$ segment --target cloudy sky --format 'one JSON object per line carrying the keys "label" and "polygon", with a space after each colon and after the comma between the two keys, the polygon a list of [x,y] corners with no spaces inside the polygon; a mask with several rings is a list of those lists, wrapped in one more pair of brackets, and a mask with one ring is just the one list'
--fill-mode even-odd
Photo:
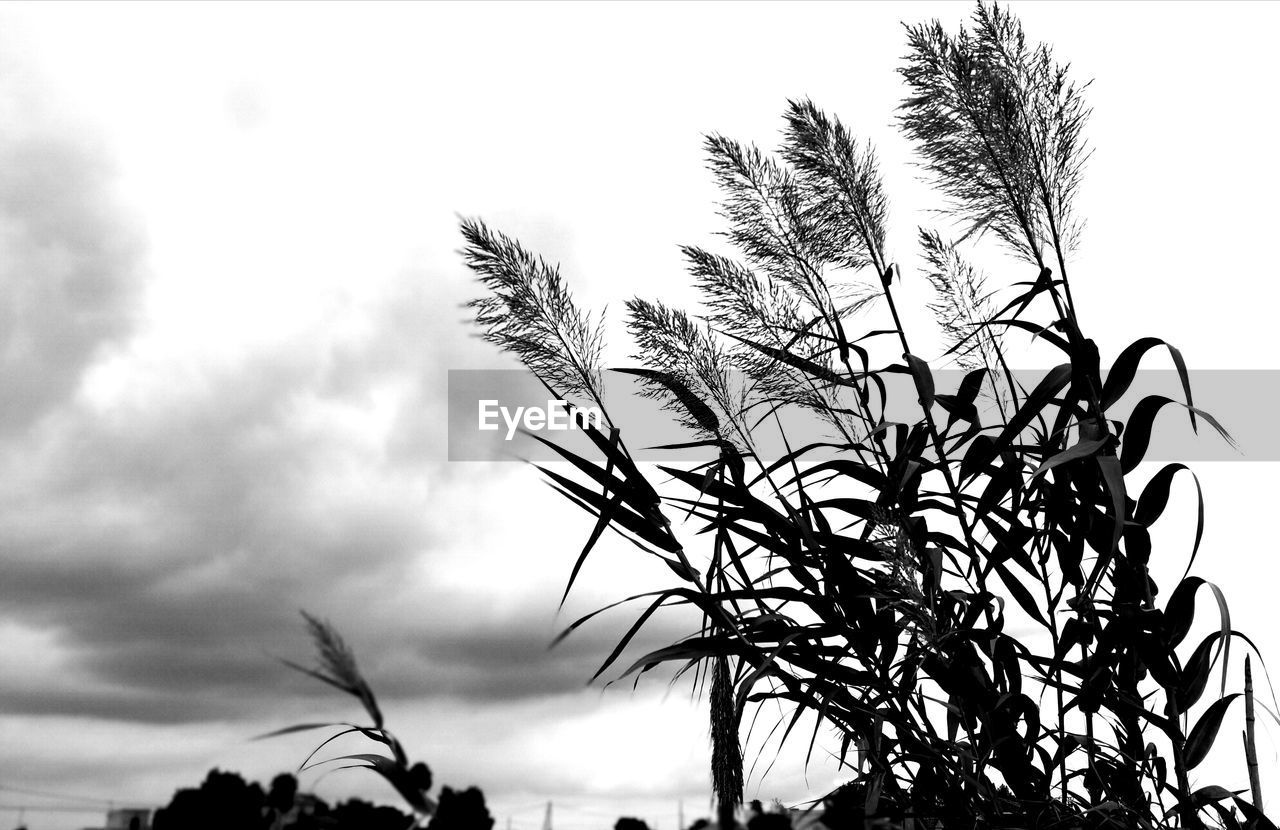
{"label": "cloudy sky", "polygon": [[[588,525],[521,465],[446,462],[444,416],[447,369],[509,366],[468,334],[459,306],[474,290],[457,257],[456,216],[481,215],[560,262],[586,305],[617,308],[633,293],[688,299],[676,243],[715,243],[714,191],[703,170],[699,136],[711,130],[771,144],[786,98],[809,95],[879,144],[897,223],[890,244],[908,250],[919,214],[934,204],[893,124],[902,20],[965,17],[964,4],[758,5],[0,5],[0,787],[0,806],[54,804],[19,789],[157,805],[215,764],[261,778],[296,765],[311,747],[306,737],[254,744],[250,736],[291,722],[359,714],[275,660],[308,656],[299,607],[330,618],[351,640],[404,742],[449,785],[481,785],[500,819],[532,828],[551,797],[563,826],[602,826],[629,810],[671,829],[678,798],[692,817],[707,808],[704,713],[662,684],[604,691],[583,686],[617,630],[609,621],[548,654],[545,644],[571,614],[664,578],[621,546],[603,548],[570,608],[556,617],[559,590]],[[1273,339],[1280,289],[1269,241],[1280,223],[1273,44],[1280,8],[1272,4],[1044,4],[1015,6],[1033,36],[1051,40],[1092,85],[1094,155],[1080,209],[1089,222],[1073,285],[1085,324],[1107,357],[1144,333],[1177,342],[1194,368],[1280,369]],[[1229,593],[1238,627],[1280,649],[1266,598],[1276,576],[1274,536],[1254,529],[1275,465],[1245,461],[1201,465],[1210,518],[1202,567]],[[304,779],[326,797],[390,795],[360,773]],[[760,798],[804,796],[804,771],[786,767],[759,784]],[[31,813],[32,828],[81,827],[87,815]],[[1269,733],[1263,773],[1280,782]],[[830,773],[818,762],[807,779],[816,789]],[[626,342],[613,343],[613,363],[625,362]]]}

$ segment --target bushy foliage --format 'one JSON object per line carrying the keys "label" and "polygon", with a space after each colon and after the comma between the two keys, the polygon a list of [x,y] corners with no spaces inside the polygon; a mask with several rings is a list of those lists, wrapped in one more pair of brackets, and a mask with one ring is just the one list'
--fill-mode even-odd
{"label": "bushy foliage", "polygon": [[630,817],[621,817],[615,822],[613,830],[649,830],[647,823],[641,819]]}
{"label": "bushy foliage", "polygon": [[270,825],[271,819],[265,811],[266,798],[260,784],[246,782],[239,774],[212,769],[198,788],[178,790],[167,806],[157,811],[153,821],[154,830],[225,830],[232,827],[266,830]]}
{"label": "bushy foliage", "polygon": [[167,806],[157,811],[152,827],[159,830],[407,830],[413,817],[390,806],[377,805],[358,799],[343,801],[332,807],[317,797],[298,794],[297,779],[287,773],[277,776],[266,794],[258,783],[246,782],[239,774],[213,769],[199,788],[179,790]]}
{"label": "bushy foliage", "polygon": [[491,830],[495,821],[488,811],[483,793],[477,787],[470,787],[464,790],[456,791],[446,786],[442,789],[438,807],[427,826],[428,830]]}
{"label": "bushy foliage", "polygon": [[753,800],[750,805],[746,825],[747,830],[791,830],[792,824],[790,817],[777,802],[773,805],[775,809],[767,810],[759,800]]}
{"label": "bushy foliage", "polygon": [[[955,240],[932,228],[918,229],[924,273],[906,273],[888,250],[889,196],[873,148],[809,100],[790,102],[777,155],[713,134],[704,145],[737,259],[692,247],[683,248],[706,305],[701,316],[638,297],[627,304],[640,367],[629,369],[695,434],[683,447],[709,450],[715,460],[699,466],[661,465],[659,486],[626,444],[626,423],[586,429],[599,461],[556,447],[575,475],[543,467],[550,483],[597,521],[569,584],[605,528],[611,526],[669,567],[680,581],[671,588],[631,598],[647,607],[596,675],[611,668],[639,628],[665,606],[693,606],[703,617],[699,631],[635,660],[623,677],[672,663],[679,673],[711,673],[712,779],[724,822],[742,798],[738,732],[747,710],[788,712],[774,729],[787,741],[802,717],[813,717],[810,754],[825,729],[851,782],[827,799],[824,821],[834,829],[868,819],[948,827],[1274,827],[1260,812],[1260,797],[1191,782],[1237,697],[1253,706],[1252,687],[1228,694],[1230,645],[1250,640],[1232,629],[1221,592],[1191,572],[1203,529],[1203,502],[1195,476],[1182,464],[1167,464],[1137,483],[1157,414],[1170,407],[1230,438],[1193,400],[1181,353],[1157,337],[1141,337],[1108,362],[1081,328],[1068,270],[1081,225],[1073,205],[1086,162],[1084,89],[1046,45],[1033,45],[1008,10],[980,3],[969,28],[952,33],[936,22],[908,27],[901,123],[961,232]],[[480,221],[465,222],[465,258],[494,293],[475,304],[490,340],[518,357],[569,405],[605,401],[599,327],[576,306],[554,268]],[[931,307],[948,342],[941,360],[968,371],[955,393],[939,392],[932,366],[914,351],[894,298],[898,283],[922,277],[939,293]],[[1163,593],[1151,577],[1152,529],[1183,480],[1201,501],[1184,577]],[[790,406],[818,415],[830,434],[771,458],[757,450],[777,411]],[[1155,350],[1169,355],[1182,380],[1180,399],[1146,396],[1122,422],[1119,412],[1139,365]],[[1024,331],[1057,355],[1058,365],[1026,385],[1010,369],[1005,334]],[[971,264],[969,251],[993,239],[1020,265],[1001,285]],[[1192,648],[1186,644],[1203,586],[1219,600],[1220,626]],[[905,423],[885,419],[894,377],[908,377],[921,414]],[[703,553],[685,548],[693,535],[709,540]]]}
{"label": "bushy foliage", "polygon": [[413,816],[388,805],[376,805],[360,799],[351,799],[337,804],[329,814],[337,827],[367,830],[405,830],[412,826]]}

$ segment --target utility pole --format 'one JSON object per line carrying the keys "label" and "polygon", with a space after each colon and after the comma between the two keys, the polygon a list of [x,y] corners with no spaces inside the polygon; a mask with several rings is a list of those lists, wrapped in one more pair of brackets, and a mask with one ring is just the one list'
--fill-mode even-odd
{"label": "utility pole", "polygon": [[683,801],[681,797],[678,802],[678,818],[676,830],[684,830],[685,826],[683,808]]}
{"label": "utility pole", "polygon": [[548,800],[542,830],[553,830],[552,817],[553,819],[553,806],[552,801]]}

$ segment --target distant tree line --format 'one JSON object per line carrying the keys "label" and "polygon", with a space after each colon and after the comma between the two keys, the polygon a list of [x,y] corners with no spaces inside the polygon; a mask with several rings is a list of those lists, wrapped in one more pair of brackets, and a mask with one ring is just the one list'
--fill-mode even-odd
{"label": "distant tree line", "polygon": [[[791,830],[792,824],[790,814],[784,806],[776,800],[767,808],[758,800],[754,800],[749,803],[744,816],[744,822],[735,822],[733,827],[748,830]],[[615,826],[614,830],[650,830],[645,822],[630,818],[622,818]],[[720,830],[719,825],[715,824],[708,818],[700,818],[689,825],[688,830]],[[839,819],[844,817],[829,811],[831,806],[829,800],[826,805],[829,810],[821,815],[823,819]],[[835,823],[826,823],[826,827],[845,826]]]}
{"label": "distant tree line", "polygon": [[[391,806],[374,804],[356,797],[332,805],[312,794],[300,791],[296,777],[285,772],[274,777],[268,787],[244,779],[239,773],[214,768],[198,787],[177,790],[168,805],[155,812],[152,830],[408,830],[416,826],[413,815]],[[436,811],[425,826],[427,830],[493,830],[496,820],[490,815],[483,792],[475,786],[460,790],[443,787]],[[785,809],[777,801],[768,809],[759,800],[750,802],[739,828],[747,830],[790,830],[792,823]],[[616,821],[613,830],[651,830],[645,820],[624,816]],[[692,823],[688,830],[711,830],[716,826],[704,817]],[[828,801],[826,818],[843,818],[840,807]]]}
{"label": "distant tree line", "polygon": [[[406,830],[414,826],[414,816],[391,806],[378,805],[359,799],[350,799],[331,805],[316,796],[299,791],[297,779],[288,773],[277,775],[266,790],[256,782],[248,782],[237,773],[212,769],[198,788],[178,790],[168,805],[157,811],[153,824],[154,830]],[[494,820],[488,811],[482,791],[475,787],[456,791],[445,786],[441,793],[438,807],[427,826],[428,830],[492,830]]]}

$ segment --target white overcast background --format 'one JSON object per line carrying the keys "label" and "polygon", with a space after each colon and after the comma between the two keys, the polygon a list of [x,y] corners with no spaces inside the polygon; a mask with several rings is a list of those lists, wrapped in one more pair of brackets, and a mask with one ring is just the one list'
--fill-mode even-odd
{"label": "white overcast background", "polygon": [[[705,711],[660,682],[603,691],[584,684],[618,631],[608,622],[548,653],[546,643],[571,614],[667,577],[621,545],[601,549],[570,608],[556,616],[560,588],[590,524],[520,465],[445,462],[446,370],[511,366],[470,334],[460,305],[476,291],[458,258],[457,215],[483,217],[560,263],[585,305],[616,310],[634,293],[690,301],[677,243],[722,244],[700,138],[711,130],[772,146],[787,97],[810,96],[878,145],[892,205],[890,243],[906,260],[933,200],[894,125],[904,20],[967,18],[968,4],[86,5],[0,5],[0,788],[0,824],[13,822],[12,806],[66,803],[13,792],[21,788],[156,806],[216,765],[261,780],[296,766],[313,744],[307,736],[252,743],[252,735],[297,721],[358,717],[354,703],[286,670],[275,658],[309,658],[299,607],[329,618],[345,633],[384,699],[390,725],[444,785],[482,787],[501,826],[536,827],[550,798],[560,827],[610,827],[617,815],[640,815],[669,830],[680,798],[688,821],[708,812]],[[1276,230],[1279,225],[1275,41],[1280,5],[1186,3],[1015,4],[1032,38],[1049,40],[1090,87],[1092,157],[1079,209],[1089,222],[1072,276],[1083,323],[1108,360],[1135,337],[1155,334],[1180,346],[1193,369],[1278,368]],[[1227,591],[1236,625],[1276,652],[1275,464],[1199,463],[1210,523],[1197,570]],[[357,795],[394,802],[394,793],[359,771],[302,779],[329,800]],[[800,767],[780,764],[749,797],[799,799],[809,793]],[[1213,781],[1244,787],[1236,712],[1228,721]],[[1184,503],[1157,555],[1180,573],[1192,525]],[[97,815],[28,813],[32,830],[84,827]],[[1280,788],[1274,728],[1263,732],[1264,789]],[[815,795],[831,776],[820,759],[807,778]],[[628,343],[615,337],[609,361],[627,363]],[[1279,390],[1258,390],[1257,406],[1274,407]],[[1013,268],[993,280],[1027,279]]]}

